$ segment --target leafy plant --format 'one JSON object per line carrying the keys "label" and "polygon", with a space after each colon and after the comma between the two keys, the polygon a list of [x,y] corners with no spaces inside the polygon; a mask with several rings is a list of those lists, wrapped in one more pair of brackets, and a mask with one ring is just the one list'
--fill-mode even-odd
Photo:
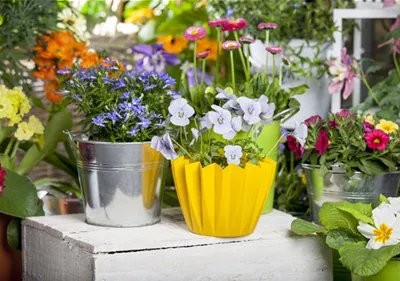
{"label": "leafy plant", "polygon": [[396,223],[400,220],[400,198],[386,198],[381,195],[381,204],[373,210],[370,204],[344,202],[328,202],[324,203],[320,210],[320,219],[322,226],[309,222],[300,219],[296,219],[291,226],[292,231],[298,235],[319,235],[324,237],[327,244],[331,248],[339,251],[340,257],[340,261],[353,273],[359,276],[370,276],[378,274],[392,258],[400,255],[400,244],[398,234],[400,224]]}

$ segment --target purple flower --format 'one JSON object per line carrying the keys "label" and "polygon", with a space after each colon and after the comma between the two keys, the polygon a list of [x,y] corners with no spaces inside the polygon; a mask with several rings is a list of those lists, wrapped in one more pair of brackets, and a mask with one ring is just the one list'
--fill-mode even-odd
{"label": "purple flower", "polygon": [[[191,88],[195,86],[196,85],[195,80],[194,74],[194,70],[195,69],[191,68],[187,70],[186,75],[187,75],[189,88]],[[204,81],[206,85],[212,85],[213,81],[213,77],[207,73],[205,73],[204,77]],[[202,76],[202,72],[201,70],[197,70],[197,75],[198,81],[201,81]]]}
{"label": "purple flower", "polygon": [[297,140],[301,147],[304,147],[308,133],[308,129],[306,125],[303,123],[299,123],[301,124],[298,124],[292,134],[293,137]]}
{"label": "purple flower", "polygon": [[127,92],[123,92],[120,97],[120,99],[129,99],[133,93],[131,92],[125,91]]}
{"label": "purple flower", "polygon": [[230,92],[231,88],[223,90],[222,89],[217,87],[216,89],[218,93],[216,96],[217,99],[225,100],[236,99],[237,97],[231,91]]}
{"label": "purple flower", "polygon": [[92,124],[97,125],[95,126],[105,127],[105,119],[104,115],[99,115],[99,116],[92,118]]}
{"label": "purple flower", "polygon": [[231,123],[232,117],[230,111],[227,110],[222,108],[215,105],[210,106],[216,111],[211,111],[207,113],[210,121],[214,126],[214,132],[218,134],[224,134],[228,133],[231,129],[232,128]]}
{"label": "purple flower", "polygon": [[174,54],[165,52],[163,48],[163,44],[155,44],[151,45],[139,44],[132,47],[133,52],[137,54],[138,59],[137,59],[135,68],[137,72],[150,71],[154,71],[158,73],[165,73],[166,67],[168,65],[176,65],[180,63],[178,56]]}
{"label": "purple flower", "polygon": [[244,113],[243,119],[250,125],[256,124],[260,122],[261,120],[260,115],[262,111],[260,102],[257,101],[246,97],[238,97],[237,101]]}
{"label": "purple flower", "polygon": [[195,112],[193,108],[186,102],[188,101],[183,98],[178,99],[172,100],[168,108],[169,113],[172,115],[171,118],[171,123],[177,126],[185,126],[189,124],[190,123],[189,119]]}
{"label": "purple flower", "polygon": [[120,78],[120,79],[116,81],[114,85],[113,90],[116,90],[121,88],[126,87],[125,81],[123,77]]}
{"label": "purple flower", "polygon": [[205,116],[200,119],[200,129],[204,129],[204,128],[208,130],[209,129],[211,129],[213,124],[212,123],[209,118],[209,114],[208,112]]}
{"label": "purple flower", "polygon": [[172,141],[168,133],[167,133],[161,138],[157,136],[154,136],[151,141],[151,147],[156,150],[160,152],[167,160],[171,160],[175,159],[178,156],[174,149]]}
{"label": "purple flower", "polygon": [[63,69],[61,69],[57,71],[57,74],[66,75],[71,73],[71,70],[66,67]]}
{"label": "purple flower", "polygon": [[227,140],[231,140],[235,137],[237,133],[241,131],[242,127],[242,118],[239,116],[235,117],[233,117],[231,121],[231,130],[223,135],[223,138]]}
{"label": "purple flower", "polygon": [[182,97],[180,92],[176,91],[170,91],[169,94],[171,95],[172,99],[177,99]]}
{"label": "purple flower", "polygon": [[128,134],[132,136],[136,136],[140,131],[138,124],[136,124],[129,132],[128,130]]}
{"label": "purple flower", "polygon": [[158,86],[155,84],[151,84],[153,85],[148,85],[144,87],[145,92],[146,91],[154,88]]}
{"label": "purple flower", "polygon": [[112,84],[116,81],[114,79],[106,77],[102,77],[102,81],[106,84]]}
{"label": "purple flower", "polygon": [[107,113],[106,115],[108,119],[112,121],[112,124],[114,124],[121,118],[123,117],[114,109],[111,113]]}
{"label": "purple flower", "polygon": [[163,75],[159,77],[160,79],[164,81],[164,85],[163,87],[164,89],[170,87],[168,86],[174,85],[176,84],[176,80],[167,74],[163,74]]}
{"label": "purple flower", "polygon": [[141,122],[138,123],[138,125],[140,125],[143,129],[147,128],[152,124],[150,120],[150,119],[143,117],[141,117]]}
{"label": "purple flower", "polygon": [[191,128],[191,133],[192,131],[193,138],[189,145],[191,146],[198,140],[199,136],[199,130],[198,130],[195,128]]}
{"label": "purple flower", "polygon": [[268,103],[269,100],[267,96],[263,95],[258,99],[258,101],[261,105],[261,116],[260,114],[262,124],[270,124],[273,122],[273,118],[275,110],[275,108],[276,108],[274,103]]}
{"label": "purple flower", "polygon": [[362,123],[365,134],[366,133],[372,132],[375,128],[374,125],[366,121],[363,121]]}
{"label": "purple flower", "polygon": [[240,163],[241,158],[243,155],[241,146],[235,145],[228,145],[224,147],[224,153],[227,160],[228,165],[231,164],[239,165]]}

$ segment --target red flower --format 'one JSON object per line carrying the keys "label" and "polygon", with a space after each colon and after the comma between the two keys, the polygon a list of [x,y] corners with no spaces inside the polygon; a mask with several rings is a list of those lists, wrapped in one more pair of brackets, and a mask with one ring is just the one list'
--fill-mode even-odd
{"label": "red flower", "polygon": [[317,115],[313,115],[315,116],[312,116],[305,120],[304,123],[308,126],[306,127],[310,127],[310,126],[319,122],[323,120],[321,116]]}
{"label": "red flower", "polygon": [[268,30],[275,29],[279,26],[275,23],[269,22],[261,22],[263,23],[259,23],[257,26],[258,29],[261,30],[267,29]]}
{"label": "red flower", "polygon": [[211,27],[222,27],[229,22],[229,20],[225,18],[220,19],[212,20],[208,21],[208,25]]}
{"label": "red flower", "polygon": [[320,155],[324,154],[327,150],[329,146],[329,140],[327,132],[324,130],[322,130],[319,134],[317,138],[316,147],[317,152],[318,150],[319,155]]}
{"label": "red flower", "polygon": [[287,137],[287,142],[289,150],[290,150],[294,153],[296,158],[300,158],[302,157],[304,153],[304,149],[296,139],[296,138],[290,135],[288,136]]}
{"label": "red flower", "polygon": [[374,130],[365,134],[364,137],[365,141],[367,142],[367,146],[372,149],[376,149],[381,151],[386,149],[390,139],[389,135],[388,135],[381,130],[377,129],[379,130]]}
{"label": "red flower", "polygon": [[355,114],[350,111],[346,109],[342,110],[335,115],[337,115],[341,117],[347,118],[350,117],[354,118],[355,116]]}
{"label": "red flower", "polygon": [[329,122],[329,127],[334,129],[338,127],[339,126],[339,122],[335,119],[334,119],[330,121]]}
{"label": "red flower", "polygon": [[2,193],[5,187],[5,183],[4,185],[6,174],[8,173],[3,169],[2,168],[0,164],[0,196],[2,196]]}
{"label": "red flower", "polygon": [[229,32],[243,29],[247,27],[247,22],[246,20],[242,18],[237,18],[239,19],[229,20],[222,26],[222,30],[224,31],[228,31]]}

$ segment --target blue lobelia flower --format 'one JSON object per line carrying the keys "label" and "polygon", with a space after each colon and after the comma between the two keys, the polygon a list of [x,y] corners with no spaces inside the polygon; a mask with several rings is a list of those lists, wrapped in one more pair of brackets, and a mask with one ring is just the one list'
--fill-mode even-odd
{"label": "blue lobelia flower", "polygon": [[185,126],[189,124],[190,123],[189,118],[194,115],[195,112],[193,108],[188,104],[186,99],[182,98],[178,98],[180,99],[176,99],[172,100],[168,108],[168,110],[171,115],[171,123],[177,126]]}
{"label": "blue lobelia flower", "polygon": [[107,113],[106,115],[108,119],[112,121],[112,124],[115,124],[118,120],[122,118],[122,116],[117,112],[118,111],[114,109],[111,113]]}
{"label": "blue lobelia flower", "polygon": [[121,79],[116,80],[114,85],[113,90],[115,90],[126,87],[126,86],[125,82],[124,77],[119,78]]}
{"label": "blue lobelia flower", "polygon": [[158,86],[156,84],[152,84],[150,85],[145,85],[144,88],[145,91],[152,89]]}
{"label": "blue lobelia flower", "polygon": [[177,99],[182,97],[180,92],[176,91],[173,91],[173,90],[168,93],[171,95],[172,99]]}
{"label": "blue lobelia flower", "polygon": [[95,126],[105,127],[105,121],[106,123],[105,116],[102,114],[96,117],[92,118],[92,124],[97,125]]}
{"label": "blue lobelia flower", "polygon": [[228,145],[224,147],[224,154],[227,160],[228,165],[231,164],[239,165],[240,163],[241,158],[243,155],[241,146],[235,145]]}
{"label": "blue lobelia flower", "polygon": [[209,119],[214,126],[214,132],[218,134],[224,134],[228,133],[231,129],[231,121],[232,117],[230,111],[227,110],[222,108],[215,105],[210,106],[216,111],[211,111],[207,113],[209,118]]}
{"label": "blue lobelia flower", "polygon": [[237,101],[244,113],[243,119],[250,125],[256,124],[260,122],[261,120],[260,116],[261,112],[261,106],[260,102],[257,101],[246,97],[238,97]]}
{"label": "blue lobelia flower", "polygon": [[136,57],[138,58],[136,62],[135,70],[140,72],[147,71],[154,71],[158,73],[165,73],[166,67],[168,65],[176,65],[180,63],[178,56],[174,54],[165,52],[163,48],[163,44],[156,44],[151,45],[139,44],[132,47],[132,51],[137,54]]}
{"label": "blue lobelia flower", "polygon": [[137,124],[140,126],[144,129],[148,128],[152,123],[149,118],[141,117],[140,119],[141,121]]}
{"label": "blue lobelia flower", "polygon": [[242,118],[239,116],[235,116],[237,117],[233,117],[231,121],[231,130],[223,135],[223,138],[227,140],[231,140],[235,137],[237,133],[241,131],[242,127]]}
{"label": "blue lobelia flower", "polygon": [[57,74],[64,75],[70,74],[72,73],[71,70],[66,67],[63,69],[61,69],[57,71]]}
{"label": "blue lobelia flower", "polygon": [[306,140],[308,133],[308,127],[303,123],[298,123],[300,124],[296,124],[296,126],[292,134],[303,148],[304,144],[305,145]]}
{"label": "blue lobelia flower", "polygon": [[102,81],[106,84],[112,84],[116,81],[114,79],[106,77],[102,77]]}
{"label": "blue lobelia flower", "polygon": [[275,110],[275,104],[273,103],[268,103],[269,100],[267,96],[263,95],[258,99],[258,100],[261,105],[261,116],[260,114],[262,124],[270,124],[273,122],[273,118]]}
{"label": "blue lobelia flower", "polygon": [[176,84],[176,80],[168,75],[169,74],[162,74],[164,75],[160,76],[160,79],[164,81],[164,84],[163,88],[168,88],[168,87]]}
{"label": "blue lobelia flower", "polygon": [[140,129],[137,123],[129,132],[128,130],[128,134],[132,136],[136,136],[140,131]]}
{"label": "blue lobelia flower", "polygon": [[120,97],[120,99],[129,99],[133,93],[128,91],[124,92],[123,92]]}
{"label": "blue lobelia flower", "polygon": [[168,133],[167,133],[161,138],[157,136],[154,136],[151,141],[151,147],[156,150],[160,152],[167,160],[172,160],[178,157],[178,156],[174,149],[172,141]]}

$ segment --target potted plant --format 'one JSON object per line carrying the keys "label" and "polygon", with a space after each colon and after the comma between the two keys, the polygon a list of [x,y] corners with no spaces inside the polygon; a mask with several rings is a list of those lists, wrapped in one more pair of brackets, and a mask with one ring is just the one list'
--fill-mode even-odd
{"label": "potted plant", "polygon": [[352,281],[393,281],[398,280],[398,274],[400,267],[400,198],[387,198],[381,194],[379,204],[374,210],[371,204],[359,203],[351,203],[346,201],[336,202],[325,202],[320,210],[319,215],[322,226],[311,223],[297,218],[291,225],[291,231],[298,235],[319,235],[324,237],[328,246],[339,253],[341,263],[352,272]]}
{"label": "potted plant", "polygon": [[[0,271],[0,279],[9,281],[21,280],[22,266],[21,260],[20,225],[22,219],[33,216],[43,215],[42,204],[38,197],[36,188],[26,175],[36,164],[53,153],[63,130],[69,128],[64,120],[68,120],[68,115],[64,111],[54,115],[52,119],[44,127],[35,115],[27,115],[31,109],[29,101],[20,88],[7,89],[4,85],[0,85],[0,209],[0,257],[2,264]],[[22,146],[26,150],[25,154],[16,154],[22,152]]]}
{"label": "potted plant", "polygon": [[370,115],[366,117],[356,115],[347,110],[343,110],[336,114],[331,114],[326,121],[316,115],[306,120],[308,135],[306,142],[302,144],[289,136],[288,138],[289,148],[296,153],[298,157],[303,157],[303,166],[306,171],[308,186],[308,191],[314,219],[318,222],[318,210],[325,201],[338,201],[345,200],[369,203],[377,203],[380,193],[389,196],[396,196],[400,178],[398,168],[400,164],[400,158],[399,127],[396,123],[382,119],[378,119]]}
{"label": "potted plant", "polygon": [[[272,0],[262,1],[229,1],[213,0],[209,2],[216,15],[227,15],[227,17],[243,17],[249,20],[250,25],[249,32],[257,35],[257,41],[250,48],[252,59],[259,65],[252,71],[258,71],[265,68],[266,62],[264,51],[264,42],[269,39],[272,45],[281,45],[285,50],[285,55],[292,61],[292,67],[288,70],[284,80],[284,87],[291,87],[301,84],[307,84],[311,89],[304,95],[296,97],[301,104],[301,110],[292,119],[285,123],[285,127],[294,128],[295,122],[301,122],[309,116],[317,114],[326,117],[330,108],[330,97],[324,94],[326,86],[324,76],[327,69],[325,62],[327,51],[333,40],[333,34],[336,29],[333,19],[333,9],[351,7],[354,1],[328,1],[312,0],[308,1],[292,0],[276,1]],[[266,33],[257,31],[257,27],[260,22],[269,22],[276,23],[277,30],[267,38]],[[345,33],[354,26],[345,24],[344,29]],[[267,67],[273,67],[270,60]]]}
{"label": "potted plant", "polygon": [[162,155],[150,148],[150,141],[153,136],[161,133],[168,114],[167,108],[175,93],[169,89],[176,81],[166,74],[160,75],[154,72],[143,72],[127,71],[118,61],[108,58],[98,63],[95,67],[87,68],[76,66],[72,69],[66,69],[63,73],[66,77],[65,87],[61,92],[85,117],[83,123],[85,132],[70,133],[77,159],[78,172],[82,191],[85,202],[86,221],[91,224],[119,227],[142,226],[159,222],[161,209],[159,194],[162,184],[163,162]]}

